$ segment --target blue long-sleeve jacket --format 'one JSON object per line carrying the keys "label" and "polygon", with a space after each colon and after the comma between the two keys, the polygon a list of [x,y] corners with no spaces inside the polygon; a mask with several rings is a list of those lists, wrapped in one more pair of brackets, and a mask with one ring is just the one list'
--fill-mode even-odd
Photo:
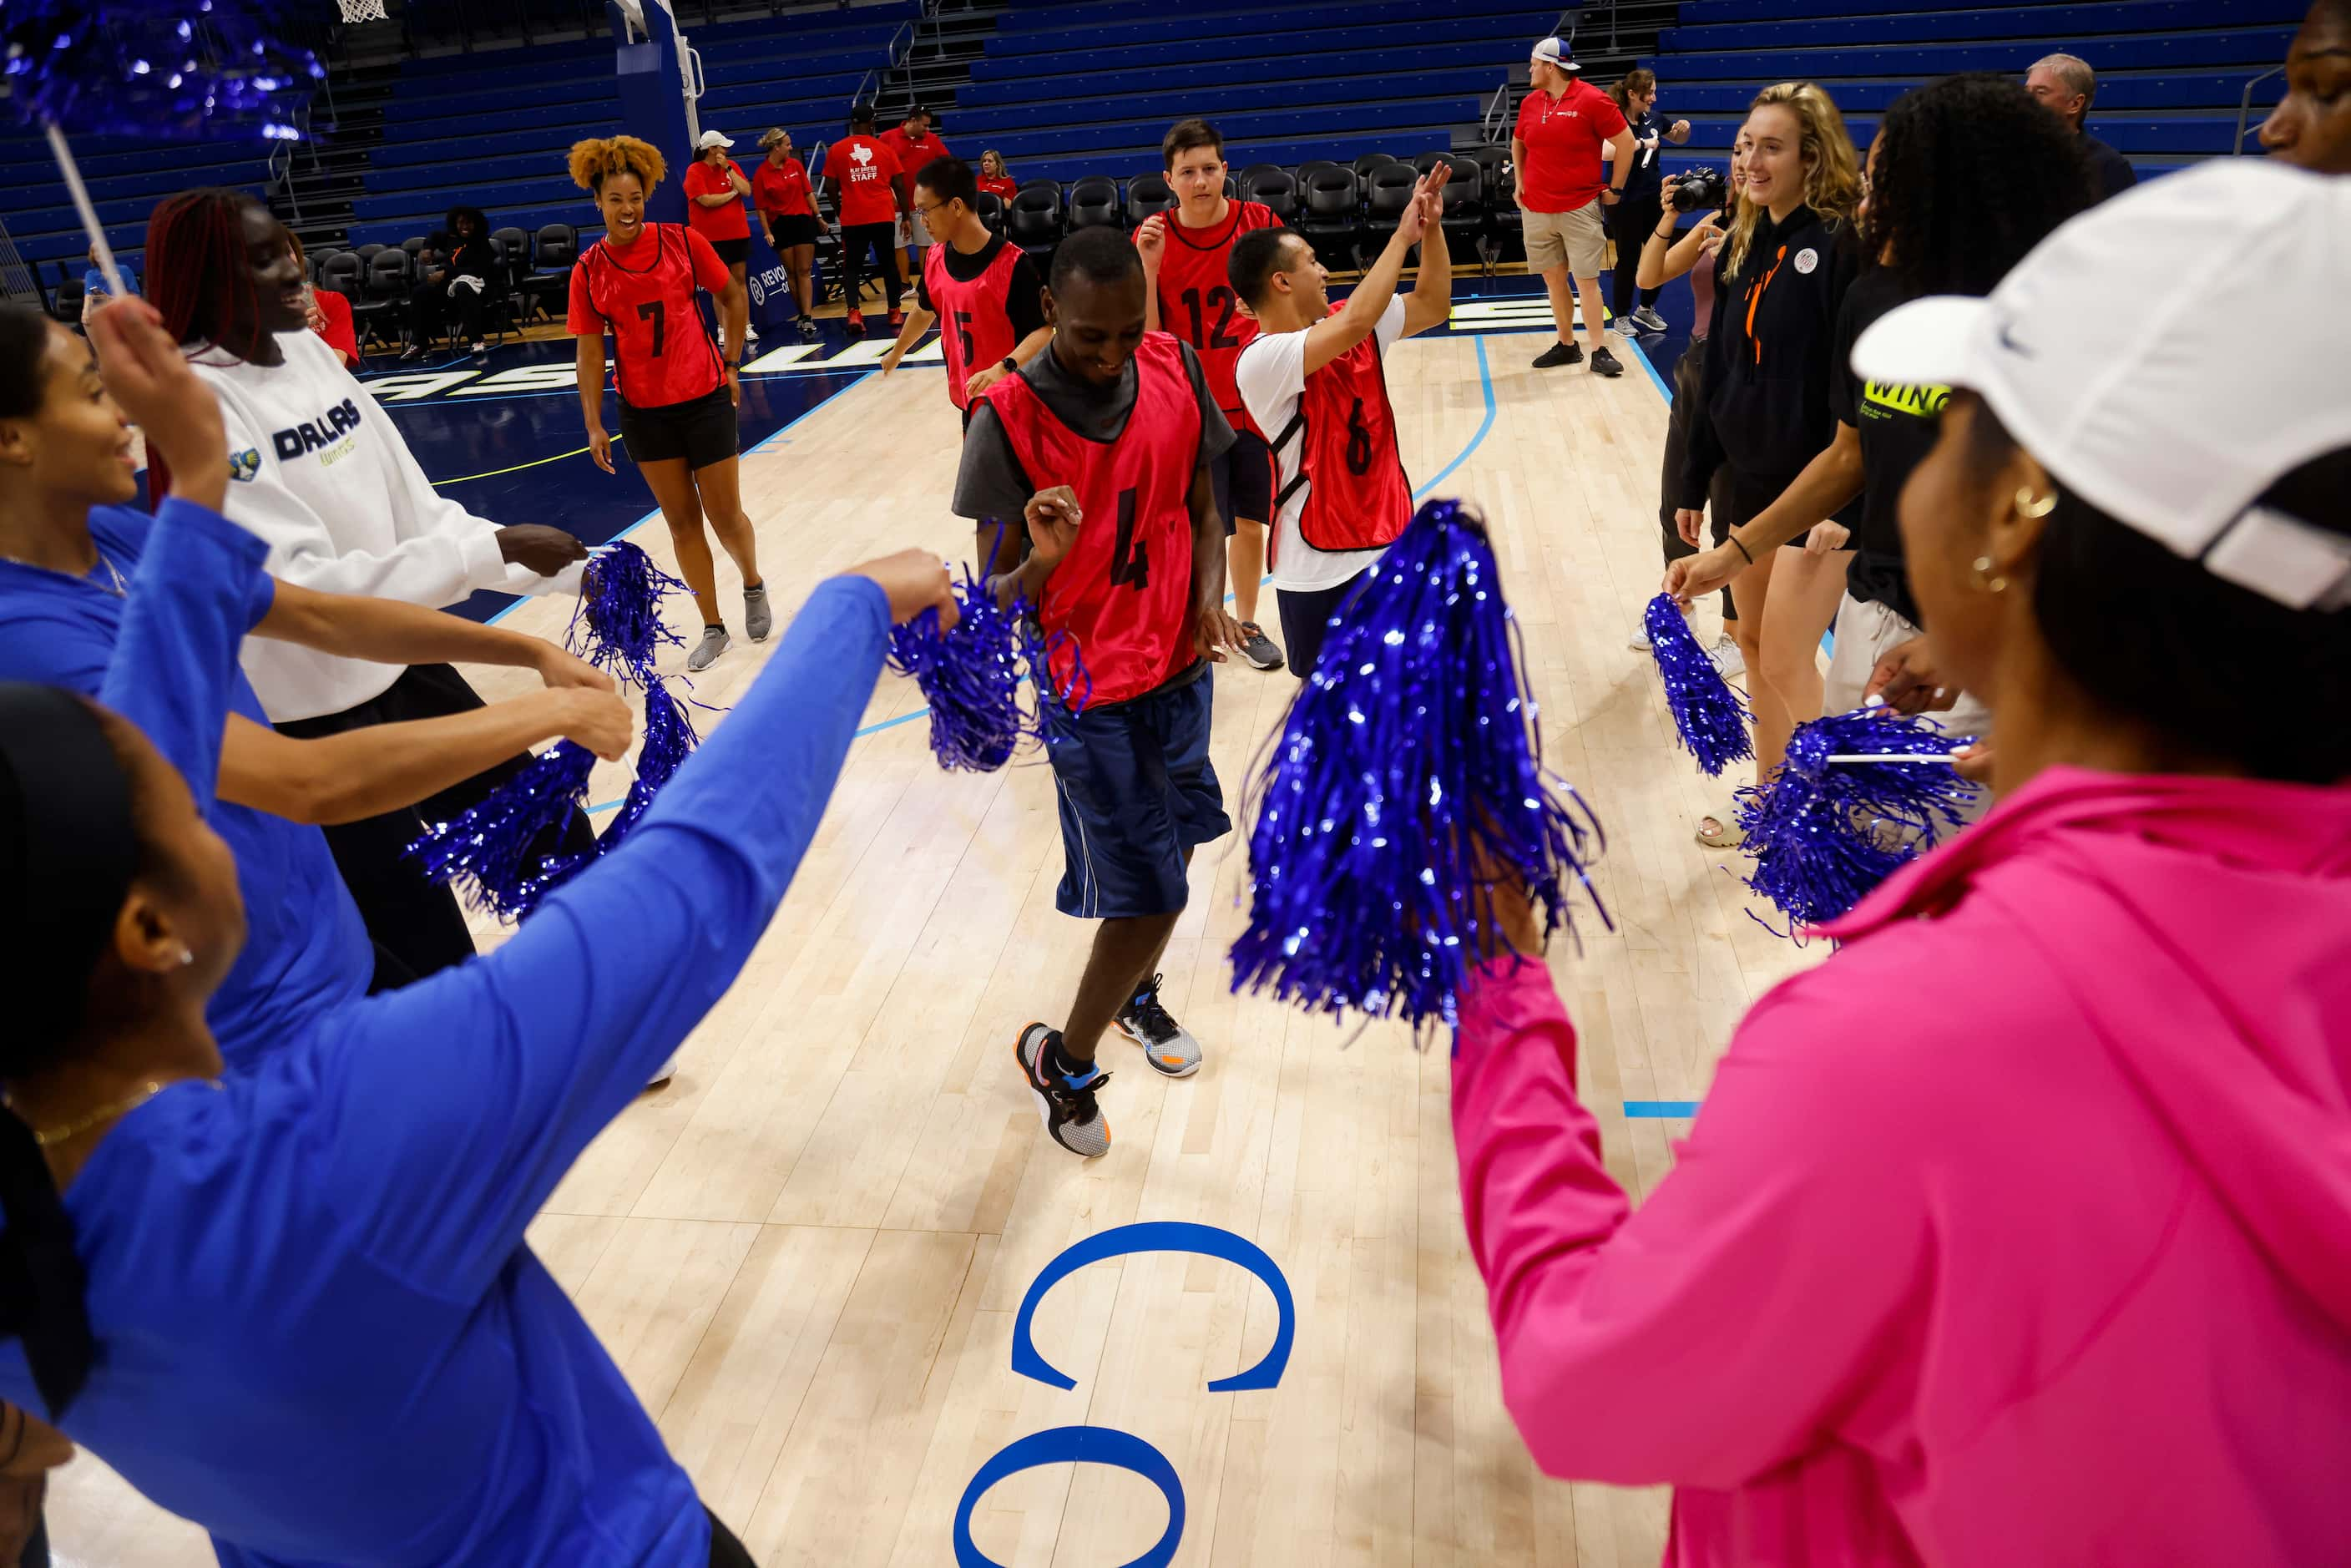
{"label": "blue long-sleeve jacket", "polygon": [[[692,1487],[609,1355],[523,1239],[526,1227],[573,1161],[726,989],[769,921],[817,825],[886,649],[887,601],[870,580],[840,578],[819,587],[750,692],[674,778],[625,844],[558,893],[496,953],[345,1009],[220,1087],[194,1081],[172,1085],[109,1132],[64,1197],[85,1266],[99,1364],[61,1425],[153,1500],[207,1527],[225,1565],[480,1564],[482,1568],[600,1568],[705,1562],[709,1530]],[[191,657],[188,678],[221,681],[187,732],[218,736],[228,664]],[[0,1346],[0,1396],[41,1410],[18,1344]]]}

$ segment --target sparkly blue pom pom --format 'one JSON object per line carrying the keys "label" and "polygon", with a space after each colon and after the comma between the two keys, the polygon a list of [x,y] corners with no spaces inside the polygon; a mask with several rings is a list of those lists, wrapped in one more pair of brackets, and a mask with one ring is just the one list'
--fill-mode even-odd
{"label": "sparkly blue pom pom", "polygon": [[1791,919],[1791,935],[1844,915],[1894,872],[1924,854],[1959,826],[1978,788],[1957,775],[1946,758],[1957,741],[1931,720],[1906,718],[1882,706],[1824,717],[1796,727],[1782,768],[1759,788],[1740,791],[1738,814],[1745,852],[1756,861],[1747,883]]}
{"label": "sparkly blue pom pom", "polygon": [[46,121],[67,131],[148,138],[300,140],[300,106],[310,85],[326,75],[311,48],[298,40],[319,27],[318,13],[304,0],[9,0],[0,10],[0,32],[11,96],[27,122]]}
{"label": "sparkly blue pom pom", "polygon": [[1020,612],[1000,609],[993,592],[967,569],[954,589],[961,617],[953,631],[942,632],[937,611],[928,609],[891,632],[889,666],[914,679],[930,709],[930,745],[943,769],[989,772],[1004,767],[1031,728],[1019,705],[1022,640],[1017,625]]}
{"label": "sparkly blue pom pom", "polygon": [[1574,884],[1592,892],[1585,864],[1604,841],[1597,821],[1575,792],[1544,768],[1534,705],[1527,695],[1517,628],[1500,591],[1492,548],[1479,519],[1454,502],[1426,504],[1335,614],[1315,674],[1301,689],[1253,791],[1259,809],[1250,841],[1250,925],[1231,949],[1235,990],[1264,988],[1320,1011],[1403,1018],[1416,1025],[1458,1022],[1457,998],[1495,921],[1493,875],[1524,883],[1542,907],[1547,931],[1563,925]]}
{"label": "sparkly blue pom pom", "polygon": [[1644,622],[1679,738],[1708,776],[1719,776],[1730,763],[1753,758],[1748,704],[1727,684],[1708,652],[1698,642],[1672,596],[1660,594],[1646,605]]}
{"label": "sparkly blue pom pom", "polygon": [[615,817],[598,839],[597,855],[608,853],[620,844],[651,805],[654,798],[698,744],[698,736],[684,707],[669,690],[665,681],[657,680],[646,688],[645,719],[634,780]]}
{"label": "sparkly blue pom pom", "polygon": [[623,540],[597,552],[566,635],[566,648],[627,684],[650,688],[657,679],[654,664],[662,645],[684,647],[683,640],[664,622],[661,603],[670,594],[689,591],[684,581],[661,570],[642,548]]}
{"label": "sparkly blue pom pom", "polygon": [[596,759],[592,751],[563,740],[537,756],[522,771],[452,821],[432,825],[406,852],[422,864],[427,880],[461,885],[470,904],[510,922],[527,915],[543,896],[581,868],[592,855],[538,857],[531,849],[541,834],[561,828],[584,803],[588,779]]}

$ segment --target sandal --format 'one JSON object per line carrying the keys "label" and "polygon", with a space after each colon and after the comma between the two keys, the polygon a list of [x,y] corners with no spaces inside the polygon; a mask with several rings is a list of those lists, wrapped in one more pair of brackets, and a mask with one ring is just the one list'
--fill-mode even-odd
{"label": "sandal", "polygon": [[1735,798],[1720,808],[1703,818],[1695,835],[1697,841],[1709,849],[1736,850],[1743,845],[1743,834],[1738,824],[1737,803]]}

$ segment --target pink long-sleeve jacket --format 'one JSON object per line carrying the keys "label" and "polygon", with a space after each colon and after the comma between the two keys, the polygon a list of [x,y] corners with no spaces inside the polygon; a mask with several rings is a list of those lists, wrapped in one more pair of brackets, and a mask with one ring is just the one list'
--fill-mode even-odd
{"label": "pink long-sleeve jacket", "polygon": [[1466,1000],[1454,1065],[1454,1120],[1468,1238],[1489,1288],[1507,1403],[1541,1468],[1555,1475],[1676,1487],[1669,1564],[2189,1565],[2351,1563],[2351,790],[2210,779],[2121,777],[2058,768],[2035,779],[1960,839],[1895,877],[1834,929],[1843,949],[1761,1000],[1739,1029],[1675,1169],[1636,1212],[1602,1166],[1597,1125],[1573,1095],[1573,1032],[1541,966],[1496,966]]}

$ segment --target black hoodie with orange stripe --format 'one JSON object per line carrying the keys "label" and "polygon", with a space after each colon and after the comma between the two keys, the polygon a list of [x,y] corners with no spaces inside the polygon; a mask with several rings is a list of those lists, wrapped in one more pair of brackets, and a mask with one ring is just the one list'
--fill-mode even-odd
{"label": "black hoodie with orange stripe", "polygon": [[1835,423],[1829,401],[1836,319],[1844,296],[1862,268],[1854,227],[1800,205],[1778,225],[1761,215],[1740,278],[1723,276],[1724,253],[1718,253],[1714,305],[1703,368],[1702,390],[1679,482],[1679,506],[1702,508],[1716,470],[1727,464],[1750,489],[1778,489],[1833,441]]}

